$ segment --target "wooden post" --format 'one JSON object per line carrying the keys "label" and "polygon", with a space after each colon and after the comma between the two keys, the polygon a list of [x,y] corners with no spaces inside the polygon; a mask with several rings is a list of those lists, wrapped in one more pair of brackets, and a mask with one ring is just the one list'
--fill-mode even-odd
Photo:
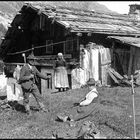
{"label": "wooden post", "polygon": [[42,26],[42,17],[41,12],[39,16],[40,20],[39,26],[40,30]]}
{"label": "wooden post", "polygon": [[136,52],[136,47],[133,47],[133,58],[132,65],[133,63],[132,70],[132,74],[134,74],[136,66],[136,54],[135,56]]}
{"label": "wooden post", "polygon": [[112,66],[113,68],[115,65],[114,58],[113,54],[114,56],[114,52],[115,42],[113,40],[111,50],[111,61],[113,61]]}
{"label": "wooden post", "polygon": [[129,78],[132,73],[133,62],[134,56],[135,47],[131,46],[130,50],[130,54],[129,65],[128,72],[128,76]]}
{"label": "wooden post", "polygon": [[77,32],[77,49],[79,53],[78,54],[79,58],[78,56],[78,61],[80,61],[80,45],[79,36],[80,36]]}
{"label": "wooden post", "polygon": [[64,42],[63,45],[63,52],[64,56],[66,52],[65,50],[66,46],[66,42]]}
{"label": "wooden post", "polygon": [[78,53],[77,52],[78,56],[78,61],[80,65],[80,45],[79,36],[77,36],[77,49],[76,49]]}
{"label": "wooden post", "polygon": [[135,97],[134,93],[135,95],[134,84],[134,78],[132,74],[131,77],[131,82],[132,90],[132,94],[133,108],[133,118],[134,132],[134,139],[138,138],[136,136],[136,122],[135,115],[136,117],[135,113],[136,115],[135,110],[135,100],[134,95]]}
{"label": "wooden post", "polygon": [[92,46],[94,45],[90,44],[89,49],[90,47],[90,77],[88,78],[93,78],[92,69]]}
{"label": "wooden post", "polygon": [[16,90],[15,83],[13,83],[13,88],[14,96],[16,94]]}
{"label": "wooden post", "polygon": [[78,48],[80,44],[79,43],[79,36],[77,36],[77,48]]}
{"label": "wooden post", "polygon": [[46,53],[48,53],[48,45],[47,47],[48,43],[48,40],[46,40]]}

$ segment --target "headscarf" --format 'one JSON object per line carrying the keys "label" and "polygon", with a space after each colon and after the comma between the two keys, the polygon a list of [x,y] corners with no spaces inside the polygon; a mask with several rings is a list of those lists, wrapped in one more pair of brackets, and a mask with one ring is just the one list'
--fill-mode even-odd
{"label": "headscarf", "polygon": [[58,56],[63,56],[63,54],[62,53],[58,53]]}
{"label": "headscarf", "polygon": [[[65,60],[62,53],[61,52],[57,54],[59,55],[57,56],[62,56],[62,60],[65,61]],[[58,60],[58,59],[57,58],[57,60]]]}

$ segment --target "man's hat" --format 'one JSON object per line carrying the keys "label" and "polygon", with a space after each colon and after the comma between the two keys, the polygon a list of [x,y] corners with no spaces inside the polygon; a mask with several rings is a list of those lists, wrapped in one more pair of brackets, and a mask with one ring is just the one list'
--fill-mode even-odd
{"label": "man's hat", "polygon": [[35,59],[35,56],[32,54],[31,54],[26,58],[29,60]]}
{"label": "man's hat", "polygon": [[95,82],[94,78],[90,78],[87,82],[87,85],[95,85],[96,81]]}

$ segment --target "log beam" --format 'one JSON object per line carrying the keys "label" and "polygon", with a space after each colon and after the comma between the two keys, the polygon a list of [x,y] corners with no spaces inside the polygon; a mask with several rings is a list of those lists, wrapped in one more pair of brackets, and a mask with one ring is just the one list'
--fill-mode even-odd
{"label": "log beam", "polygon": [[132,73],[133,66],[133,62],[135,51],[135,47],[131,46],[130,51],[130,57],[129,62],[128,73],[128,77],[130,77]]}

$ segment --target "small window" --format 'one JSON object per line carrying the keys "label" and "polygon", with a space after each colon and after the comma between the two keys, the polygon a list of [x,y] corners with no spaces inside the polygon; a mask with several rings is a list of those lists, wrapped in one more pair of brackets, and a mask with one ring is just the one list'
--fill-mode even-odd
{"label": "small window", "polygon": [[[46,40],[46,53],[53,53],[53,40]],[[52,44],[52,45],[51,46],[51,44]]]}

